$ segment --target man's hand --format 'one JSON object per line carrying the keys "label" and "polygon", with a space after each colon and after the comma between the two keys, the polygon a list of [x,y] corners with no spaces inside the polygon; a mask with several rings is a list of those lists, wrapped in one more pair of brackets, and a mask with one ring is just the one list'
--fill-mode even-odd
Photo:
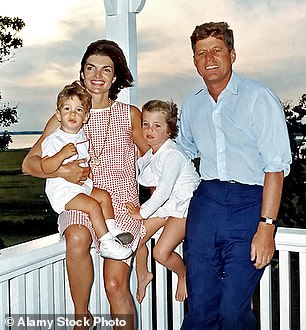
{"label": "man's hand", "polygon": [[90,167],[83,167],[79,165],[87,161],[85,160],[87,159],[81,159],[73,161],[61,166],[59,170],[60,175],[59,176],[72,183],[78,184],[81,185],[85,182],[89,175],[90,171]]}
{"label": "man's hand", "polygon": [[252,241],[251,248],[251,260],[254,261],[254,265],[257,269],[261,269],[271,262],[275,250],[274,237],[275,226],[264,223],[259,223],[257,231],[254,236]]}
{"label": "man's hand", "polygon": [[140,214],[140,208],[139,206],[135,206],[133,203],[129,202],[127,202],[126,205],[126,207],[130,216],[131,216],[135,219],[137,220],[141,220],[143,219]]}

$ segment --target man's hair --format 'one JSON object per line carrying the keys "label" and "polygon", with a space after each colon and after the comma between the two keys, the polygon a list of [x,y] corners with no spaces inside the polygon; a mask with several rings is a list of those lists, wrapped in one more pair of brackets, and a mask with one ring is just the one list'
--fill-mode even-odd
{"label": "man's hair", "polygon": [[194,51],[196,43],[201,40],[208,38],[209,36],[214,37],[218,39],[222,39],[224,42],[229,51],[230,52],[233,48],[234,50],[234,41],[233,32],[230,28],[229,30],[229,25],[225,22],[208,22],[210,23],[205,23],[201,25],[196,26],[190,38],[191,40],[191,44],[193,51]]}
{"label": "man's hair", "polygon": [[60,110],[64,100],[69,98],[78,97],[83,107],[86,112],[90,110],[92,106],[92,97],[91,95],[81,83],[80,81],[75,81],[71,84],[65,86],[62,91],[58,94],[57,99],[57,109]]}
{"label": "man's hair", "polygon": [[172,139],[176,137],[178,133],[177,119],[178,115],[178,109],[177,105],[173,102],[172,101],[168,102],[169,101],[155,100],[151,100],[144,104],[142,108],[142,112],[146,111],[151,112],[159,112],[165,115],[165,119],[168,126],[170,137]]}

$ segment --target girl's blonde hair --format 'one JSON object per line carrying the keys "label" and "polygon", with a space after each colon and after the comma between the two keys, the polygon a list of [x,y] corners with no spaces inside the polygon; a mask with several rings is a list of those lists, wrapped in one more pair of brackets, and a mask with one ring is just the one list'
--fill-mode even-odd
{"label": "girl's blonde hair", "polygon": [[164,114],[165,115],[167,126],[168,124],[169,134],[170,138],[173,139],[177,136],[178,132],[177,120],[178,112],[178,108],[176,104],[172,101],[152,100],[151,100],[146,103],[142,106],[142,111],[155,112],[160,112]]}

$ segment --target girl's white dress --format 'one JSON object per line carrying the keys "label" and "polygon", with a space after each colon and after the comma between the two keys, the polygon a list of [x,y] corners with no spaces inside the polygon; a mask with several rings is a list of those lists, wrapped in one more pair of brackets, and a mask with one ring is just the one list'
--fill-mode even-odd
{"label": "girl's white dress", "polygon": [[160,217],[165,218],[170,217],[182,218],[187,216],[190,200],[200,181],[200,179],[193,164],[189,158],[184,152],[183,149],[169,138],[158,150],[154,155],[151,149],[142,157],[137,160],[137,166],[139,171],[138,180],[139,184],[148,187],[156,187],[149,200],[142,204],[140,210],[141,216],[145,219],[155,217]]}

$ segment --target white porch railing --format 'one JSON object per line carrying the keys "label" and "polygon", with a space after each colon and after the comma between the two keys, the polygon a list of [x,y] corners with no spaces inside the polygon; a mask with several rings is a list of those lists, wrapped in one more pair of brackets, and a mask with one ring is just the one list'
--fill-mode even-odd
{"label": "white porch railing", "polygon": [[[5,329],[6,317],[10,315],[38,316],[47,314],[49,318],[53,318],[53,324],[51,329],[63,329],[67,327],[57,326],[57,317],[72,317],[73,309],[65,267],[65,244],[58,234],[50,236],[1,250],[0,259],[0,329]],[[297,253],[299,261],[299,321],[299,329],[306,329],[306,230],[300,229],[279,228],[276,238],[276,245],[279,255],[279,293],[272,290],[271,266],[267,267],[260,284],[260,330],[286,330],[291,329],[291,272],[290,261],[292,253]],[[160,265],[149,260],[155,274],[155,281],[148,287],[146,297],[141,305],[136,302],[136,306],[138,314],[138,329],[148,330],[153,329],[179,329],[183,319],[184,311],[184,304],[175,301],[174,296],[176,285],[176,277]],[[95,278],[91,294],[90,309],[94,315],[99,316],[110,313],[104,290],[102,275],[103,259],[92,250],[92,254],[95,270]],[[279,294],[279,326],[272,328],[272,305],[274,298]],[[135,269],[131,275],[131,292],[135,297],[136,285]],[[155,243],[156,236],[149,242],[150,248]],[[27,329],[21,325],[11,329]],[[182,253],[180,245],[177,252]]]}

